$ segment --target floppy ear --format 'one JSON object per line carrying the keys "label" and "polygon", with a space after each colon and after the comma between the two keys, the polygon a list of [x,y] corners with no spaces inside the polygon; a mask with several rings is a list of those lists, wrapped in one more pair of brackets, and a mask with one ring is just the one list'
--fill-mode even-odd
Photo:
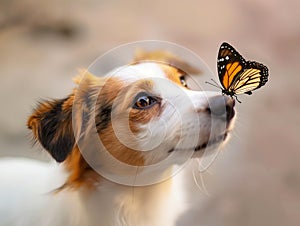
{"label": "floppy ear", "polygon": [[75,140],[72,125],[72,108],[74,97],[75,96],[71,95],[64,99],[47,101],[40,103],[33,113],[29,118],[27,124],[28,128],[31,129],[35,138],[52,156],[58,163],[64,161],[71,152],[75,144]]}

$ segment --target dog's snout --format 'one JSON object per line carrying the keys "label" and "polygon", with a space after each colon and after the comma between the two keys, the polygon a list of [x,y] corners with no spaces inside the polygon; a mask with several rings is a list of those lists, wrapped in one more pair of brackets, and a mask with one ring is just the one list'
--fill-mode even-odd
{"label": "dog's snout", "polygon": [[226,118],[227,121],[229,121],[233,118],[235,113],[234,110],[235,101],[233,98],[226,96],[215,96],[208,99],[208,104],[207,111],[214,117]]}

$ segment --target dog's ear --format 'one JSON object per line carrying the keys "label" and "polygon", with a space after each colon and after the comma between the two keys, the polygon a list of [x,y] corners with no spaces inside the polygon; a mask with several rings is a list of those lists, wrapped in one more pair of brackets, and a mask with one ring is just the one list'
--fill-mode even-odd
{"label": "dog's ear", "polygon": [[72,126],[72,108],[74,97],[75,96],[71,95],[64,99],[41,102],[29,118],[27,124],[28,128],[31,129],[35,138],[52,156],[57,162],[61,162],[65,160],[72,150],[74,148],[75,142],[74,134]]}

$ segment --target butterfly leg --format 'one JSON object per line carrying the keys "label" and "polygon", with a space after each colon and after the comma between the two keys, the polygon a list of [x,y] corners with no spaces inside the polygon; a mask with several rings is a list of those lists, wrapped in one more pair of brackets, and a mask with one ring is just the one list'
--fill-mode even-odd
{"label": "butterfly leg", "polygon": [[[234,95],[234,96],[237,101],[237,102],[241,103],[241,102],[237,97],[237,95]],[[233,97],[232,96],[232,98],[233,98]]]}

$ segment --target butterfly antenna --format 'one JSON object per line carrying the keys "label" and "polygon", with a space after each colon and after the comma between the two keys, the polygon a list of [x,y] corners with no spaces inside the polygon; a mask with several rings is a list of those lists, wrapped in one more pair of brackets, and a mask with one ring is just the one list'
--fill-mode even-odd
{"label": "butterfly antenna", "polygon": [[205,83],[209,84],[217,88],[222,89],[214,79],[212,79],[210,80],[214,83],[208,82],[206,81]]}

